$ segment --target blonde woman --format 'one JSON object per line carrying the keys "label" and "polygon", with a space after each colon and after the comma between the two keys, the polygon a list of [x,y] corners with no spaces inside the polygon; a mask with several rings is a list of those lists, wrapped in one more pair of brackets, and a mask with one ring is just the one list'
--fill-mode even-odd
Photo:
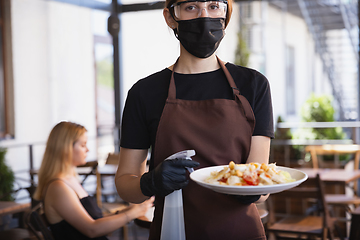
{"label": "blonde woman", "polygon": [[153,205],[153,198],[152,198],[140,204],[132,205],[120,213],[103,218],[101,210],[97,205],[95,199],[89,195],[81,185],[77,177],[76,167],[85,164],[88,150],[87,145],[87,130],[82,126],[78,124],[70,122],[59,122],[52,130],[48,139],[41,167],[38,174],[39,180],[38,186],[33,198],[42,201],[44,205],[44,211],[55,239],[108,239],[104,236],[124,225],[131,220],[145,214],[148,209]]}

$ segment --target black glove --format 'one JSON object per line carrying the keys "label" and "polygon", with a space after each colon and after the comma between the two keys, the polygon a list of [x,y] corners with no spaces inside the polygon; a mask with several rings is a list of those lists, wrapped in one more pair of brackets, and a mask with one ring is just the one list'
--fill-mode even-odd
{"label": "black glove", "polygon": [[255,202],[260,199],[261,195],[234,195],[235,199],[239,202],[243,204],[248,205]]}
{"label": "black glove", "polygon": [[187,185],[189,181],[186,175],[186,167],[192,168],[200,165],[198,162],[186,159],[174,159],[170,160],[166,160],[160,163],[156,168],[149,172],[143,174],[140,180],[140,186],[142,193],[146,196],[151,196],[155,195],[160,196],[165,196],[171,193],[175,190],[178,190],[183,188]]}

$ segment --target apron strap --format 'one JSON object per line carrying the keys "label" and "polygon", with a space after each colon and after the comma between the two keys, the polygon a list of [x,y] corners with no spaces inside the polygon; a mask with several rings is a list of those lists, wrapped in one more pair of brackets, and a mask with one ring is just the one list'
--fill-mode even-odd
{"label": "apron strap", "polygon": [[233,93],[234,96],[239,95],[240,95],[240,91],[237,87],[230,73],[224,64],[223,61],[220,60],[218,56],[216,56],[217,59],[219,64],[224,72],[226,77],[228,81],[230,86],[231,86]]}
{"label": "apron strap", "polygon": [[176,89],[174,79],[174,73],[175,67],[177,63],[179,58],[178,58],[175,63],[174,63],[172,72],[170,82],[168,93],[168,98],[169,100],[173,100],[176,99]]}
{"label": "apron strap", "polygon": [[237,87],[230,73],[222,61],[216,56],[218,60],[218,62],[223,70],[230,85],[232,89],[234,98],[238,100],[241,109],[249,122],[254,122],[255,124],[255,119],[253,111],[249,103],[246,98],[242,95],[241,95],[240,91]]}

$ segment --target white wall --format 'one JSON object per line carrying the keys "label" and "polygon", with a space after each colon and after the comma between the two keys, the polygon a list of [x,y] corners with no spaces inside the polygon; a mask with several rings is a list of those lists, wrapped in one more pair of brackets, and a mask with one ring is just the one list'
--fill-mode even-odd
{"label": "white wall", "polygon": [[145,77],[157,71],[159,71],[173,64],[176,60],[179,54],[179,44],[172,31],[167,26],[162,13],[162,10],[151,10],[153,11],[148,11],[125,13],[121,15],[122,49],[122,77],[123,81],[122,100],[124,103],[128,91],[133,84],[140,79]]}
{"label": "white wall", "polygon": [[45,144],[49,133],[53,126],[62,120],[74,121],[85,126],[88,130],[90,151],[88,159],[96,159],[96,144],[95,93],[95,84],[92,34],[90,16],[91,10],[57,2],[41,0],[11,0],[11,16],[14,78],[15,120],[15,139],[1,141],[1,146],[9,148],[6,157],[7,161],[14,172],[24,172],[22,177],[29,177],[26,172],[29,168],[29,152],[27,144],[32,143],[40,143],[34,146],[34,167],[39,168]]}
{"label": "white wall", "polygon": [[[326,76],[323,72],[322,64],[318,55],[313,52],[315,48],[313,39],[309,32],[305,21],[301,18],[291,14],[284,14],[281,10],[270,5],[265,8],[266,14],[265,26],[265,37],[266,75],[270,82],[272,93],[274,116],[275,121],[279,115],[286,121],[300,121],[300,112],[302,106],[312,92],[321,93],[331,93],[329,86],[329,82]],[[296,92],[295,115],[290,116],[286,114],[286,103],[285,54],[284,50],[286,45],[292,46],[295,50],[295,86]]]}

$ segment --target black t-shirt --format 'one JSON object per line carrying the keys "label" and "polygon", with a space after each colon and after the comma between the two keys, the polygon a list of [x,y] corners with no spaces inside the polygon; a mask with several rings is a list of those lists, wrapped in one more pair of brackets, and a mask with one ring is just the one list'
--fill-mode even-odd
{"label": "black t-shirt", "polygon": [[[167,98],[169,85],[172,71],[167,68],[140,80],[132,86],[128,93],[123,114],[120,146],[124,148],[135,149],[147,149],[155,144],[155,138],[160,118]],[[228,63],[226,65],[242,95],[249,101],[255,115],[256,123],[253,135],[266,136],[274,139],[274,132],[272,106],[270,88],[268,81],[265,76],[255,70]],[[222,68],[214,71],[196,74],[183,74],[175,73],[174,76],[176,88],[176,95],[177,99],[192,100],[221,99],[233,99],[233,94]]]}

